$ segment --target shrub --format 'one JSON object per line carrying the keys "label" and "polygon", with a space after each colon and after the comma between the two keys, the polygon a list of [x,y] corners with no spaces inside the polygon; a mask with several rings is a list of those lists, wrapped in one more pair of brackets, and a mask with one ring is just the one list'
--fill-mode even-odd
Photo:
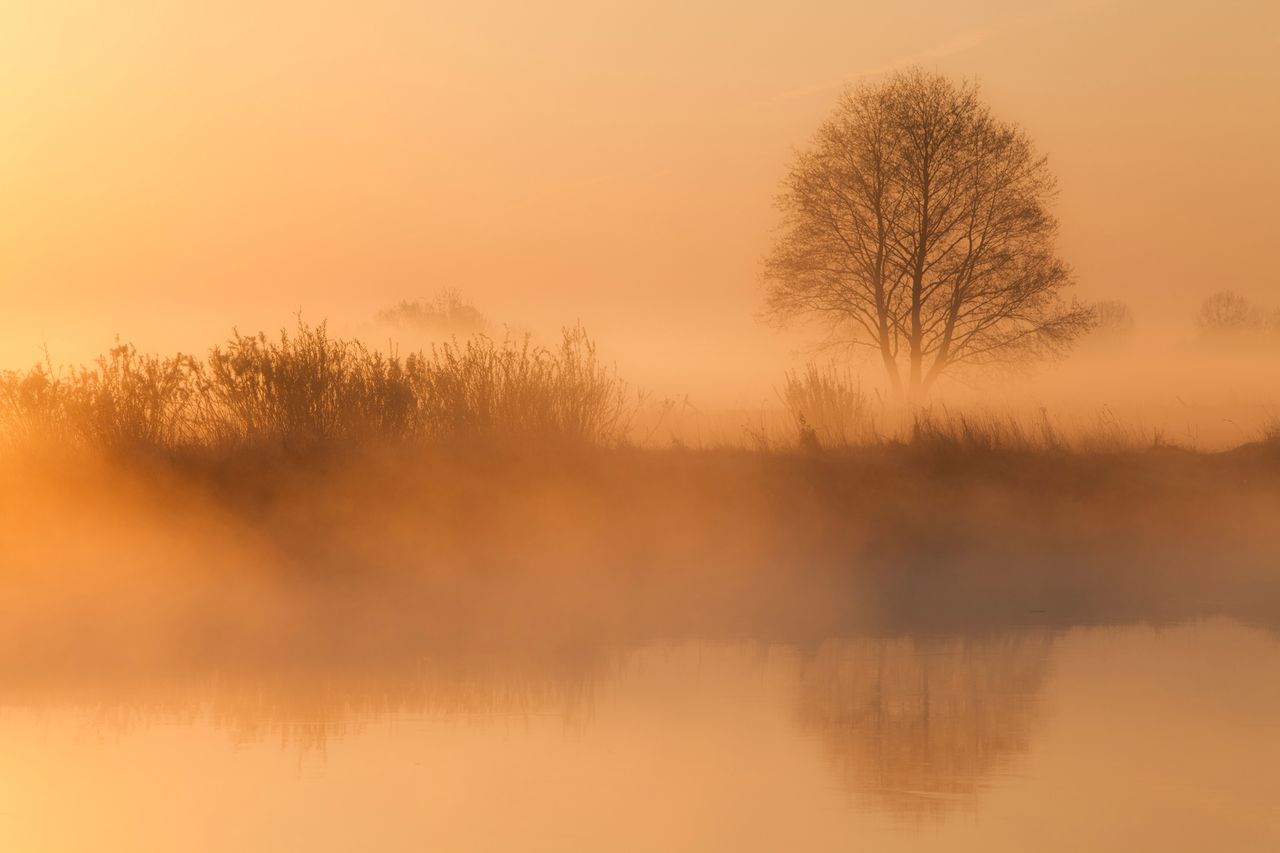
{"label": "shrub", "polygon": [[534,439],[603,444],[617,443],[625,437],[631,413],[624,383],[597,359],[595,347],[581,328],[566,329],[557,352],[534,346],[528,337],[497,343],[486,337],[474,337],[462,344],[451,342],[440,345],[415,368],[425,433],[439,439],[478,438]]}
{"label": "shrub", "polygon": [[38,441],[68,441],[72,439],[66,419],[66,405],[69,385],[47,365],[37,365],[26,372],[8,371],[0,375],[0,431],[9,443],[25,445]]}
{"label": "shrub", "polygon": [[192,401],[197,391],[198,364],[193,358],[180,354],[167,358],[139,354],[132,344],[118,344],[96,361],[96,368],[79,370],[69,384],[66,415],[72,428],[85,443],[120,451],[156,450],[175,447],[190,437]]}
{"label": "shrub", "polygon": [[412,363],[368,351],[361,343],[330,338],[324,323],[312,327],[300,321],[292,334],[283,329],[274,342],[261,333],[248,337],[236,331],[224,347],[215,347],[209,354],[202,378],[202,423],[205,439],[215,443],[244,443],[302,450],[325,444],[409,437],[415,431],[417,402],[411,377]]}
{"label": "shrub", "polygon": [[121,451],[247,446],[303,452],[321,447],[407,441],[536,441],[562,443],[615,444],[626,438],[632,412],[625,383],[599,361],[593,344],[582,328],[567,329],[557,349],[535,346],[528,338],[496,342],[482,335],[404,357],[373,351],[358,341],[330,338],[326,325],[311,326],[299,321],[294,331],[283,330],[277,339],[235,332],[227,343],[211,350],[205,362],[183,355],[166,358],[139,354],[132,345],[117,345],[90,367],[62,373],[47,365],[0,375],[0,430],[9,442],[51,441]]}
{"label": "shrub", "polygon": [[840,371],[833,364],[821,367],[810,362],[802,371],[793,371],[786,374],[781,397],[796,428],[802,445],[813,447],[820,446],[837,447],[867,441],[875,435],[874,421],[868,400],[849,373]]}
{"label": "shrub", "polygon": [[554,359],[556,367],[551,397],[554,402],[554,427],[557,434],[571,441],[609,443],[623,440],[635,410],[627,402],[627,386],[617,376],[615,371],[602,365],[597,358],[595,344],[579,326],[564,330],[560,348]]}
{"label": "shrub", "polygon": [[155,451],[173,448],[191,436],[191,409],[197,391],[198,361],[181,354],[168,358],[139,354],[132,345],[119,343],[88,368],[83,367],[64,375],[45,363],[24,373],[8,372],[0,382],[0,425],[11,442],[25,444],[44,441],[99,447],[119,452]]}

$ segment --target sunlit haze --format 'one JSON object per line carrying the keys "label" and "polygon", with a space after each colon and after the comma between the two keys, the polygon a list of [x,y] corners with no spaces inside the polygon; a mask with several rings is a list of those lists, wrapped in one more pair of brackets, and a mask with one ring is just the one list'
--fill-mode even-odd
{"label": "sunlit haze", "polygon": [[501,322],[547,331],[580,319],[631,378],[658,391],[751,406],[771,396],[780,364],[808,345],[803,335],[780,335],[760,323],[759,264],[777,219],[771,204],[794,147],[804,144],[844,86],[910,63],[977,81],[997,113],[1026,127],[1060,179],[1061,253],[1075,269],[1082,298],[1122,297],[1134,307],[1143,336],[1186,337],[1197,301],[1221,287],[1275,301],[1279,273],[1270,247],[1280,175],[1272,160],[1280,144],[1280,8],[1271,3],[993,2],[904,6],[864,3],[508,3],[114,2],[5,3],[0,22],[0,363],[24,367],[50,351],[56,361],[86,361],[119,335],[150,350],[199,349],[236,327],[275,329],[298,311],[341,328],[358,326],[389,303],[458,287]]}
{"label": "sunlit haze", "polygon": [[0,852],[59,853],[354,851],[727,853],[860,850],[895,853],[1280,851],[1280,270],[1275,249],[1280,178],[1280,2],[1119,0],[515,2],[511,0],[0,0]]}

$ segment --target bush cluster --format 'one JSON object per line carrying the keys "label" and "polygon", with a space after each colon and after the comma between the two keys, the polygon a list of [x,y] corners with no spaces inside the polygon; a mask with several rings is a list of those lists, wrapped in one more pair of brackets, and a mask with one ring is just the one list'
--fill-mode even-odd
{"label": "bush cluster", "polygon": [[89,367],[57,371],[49,364],[0,374],[0,438],[11,444],[50,442],[125,452],[173,452],[194,448],[252,447],[296,451],[387,442],[522,441],[608,445],[624,441],[632,411],[625,383],[598,359],[594,345],[581,328],[567,329],[554,349],[536,345],[527,338],[497,341],[484,336],[446,342],[406,357],[374,351],[359,341],[331,337],[325,325],[300,324],[278,336],[234,334],[224,345],[213,348],[203,359],[182,354],[166,357],[140,354],[131,344],[118,344]]}

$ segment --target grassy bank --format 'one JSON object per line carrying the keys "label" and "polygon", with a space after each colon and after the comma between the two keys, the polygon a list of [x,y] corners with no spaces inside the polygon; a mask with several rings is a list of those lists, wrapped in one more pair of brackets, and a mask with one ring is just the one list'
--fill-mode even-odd
{"label": "grassy bank", "polygon": [[556,349],[479,338],[402,358],[329,337],[323,327],[304,327],[275,339],[239,336],[202,358],[152,358],[119,346],[92,368],[60,373],[44,367],[3,379],[5,453],[0,454],[0,630],[6,666],[113,653],[215,661],[227,655],[380,659],[448,645],[523,647],[580,642],[628,643],[671,637],[749,637],[802,642],[856,633],[983,631],[1020,626],[1170,620],[1222,614],[1272,624],[1280,623],[1280,451],[1272,439],[1224,453],[1195,453],[1121,429],[1069,436],[1043,421],[924,412],[895,436],[876,424],[844,378],[819,371],[791,376],[785,392],[795,431],[783,440],[715,449],[642,446],[627,429],[635,404],[580,331],[570,331]]}

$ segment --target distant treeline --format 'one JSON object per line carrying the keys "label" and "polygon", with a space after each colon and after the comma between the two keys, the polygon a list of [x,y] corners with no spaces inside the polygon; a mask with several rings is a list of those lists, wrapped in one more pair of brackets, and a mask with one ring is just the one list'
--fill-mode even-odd
{"label": "distant treeline", "polygon": [[[1215,292],[1201,302],[1193,319],[1194,327],[1203,340],[1214,342],[1272,339],[1280,343],[1280,308],[1269,309],[1228,288]],[[1097,302],[1092,305],[1093,321],[1090,336],[1096,342],[1115,344],[1127,341],[1132,334],[1136,325],[1133,309],[1124,301],[1112,299]]]}
{"label": "distant treeline", "polygon": [[164,357],[140,353],[131,344],[118,344],[90,366],[67,370],[47,364],[0,374],[0,439],[21,446],[43,443],[84,446],[118,453],[255,447],[302,451],[334,445],[411,441],[494,440],[612,444],[625,436],[631,408],[626,384],[597,358],[594,344],[581,328],[567,329],[556,347],[538,346],[526,338],[497,341],[479,334],[461,342],[449,341],[403,357],[376,351],[357,341],[331,337],[325,325],[299,323],[276,337],[236,334],[202,358],[183,354]]}
{"label": "distant treeline", "polygon": [[1268,310],[1232,290],[1222,290],[1211,295],[1202,302],[1196,317],[1196,326],[1201,333],[1209,337],[1254,336],[1268,335],[1280,340],[1280,308]]}

